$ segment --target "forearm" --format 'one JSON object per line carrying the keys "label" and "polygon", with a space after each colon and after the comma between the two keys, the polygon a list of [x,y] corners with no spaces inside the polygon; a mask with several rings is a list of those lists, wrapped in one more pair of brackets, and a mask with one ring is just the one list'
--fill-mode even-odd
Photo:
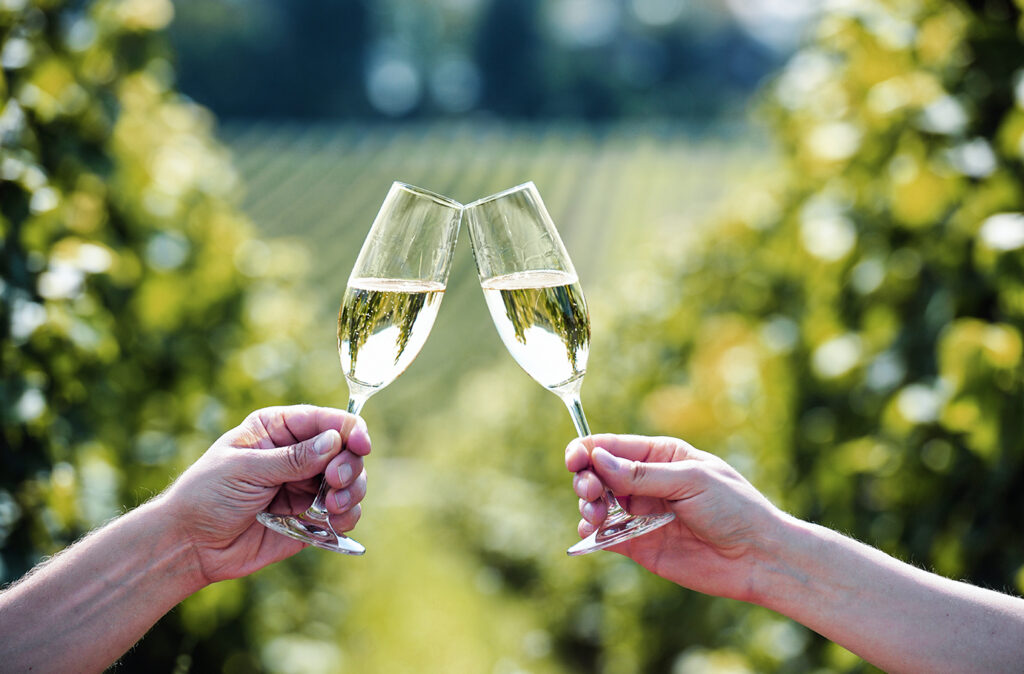
{"label": "forearm", "polygon": [[102,671],[139,640],[152,625],[172,607],[204,584],[192,547],[175,534],[174,521],[159,499],[140,507],[86,537],[0,595],[0,668],[16,671]]}
{"label": "forearm", "polygon": [[790,519],[782,527],[769,559],[760,569],[757,585],[757,602],[802,623],[889,672],[961,672],[966,671],[1019,672],[1024,661],[1024,600],[943,578],[898,561],[877,550],[821,527]]}

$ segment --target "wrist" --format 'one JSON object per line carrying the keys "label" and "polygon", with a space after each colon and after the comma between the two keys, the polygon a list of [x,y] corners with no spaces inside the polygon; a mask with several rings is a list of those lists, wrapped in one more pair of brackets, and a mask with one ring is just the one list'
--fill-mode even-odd
{"label": "wrist", "polygon": [[757,562],[752,575],[750,602],[786,614],[786,604],[791,603],[799,593],[806,591],[812,582],[812,567],[806,562],[813,557],[812,550],[817,538],[816,526],[777,509],[771,524],[764,529]]}
{"label": "wrist", "polygon": [[165,546],[163,553],[169,567],[174,569],[172,579],[183,598],[188,596],[210,584],[203,571],[199,554],[180,509],[176,507],[174,500],[165,493],[139,507],[136,512],[142,513]]}

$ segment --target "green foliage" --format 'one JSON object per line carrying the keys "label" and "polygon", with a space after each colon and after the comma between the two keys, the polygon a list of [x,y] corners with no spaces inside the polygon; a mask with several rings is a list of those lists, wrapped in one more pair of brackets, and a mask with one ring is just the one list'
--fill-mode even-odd
{"label": "green foliage", "polygon": [[[241,156],[253,176],[249,204],[263,205],[261,225],[282,235],[300,225],[318,254],[310,257],[300,245],[255,241],[235,207],[236,180],[206,112],[173,94],[167,56],[153,32],[169,19],[169,2],[6,3],[0,13],[5,60],[0,208],[3,238],[0,312],[3,428],[0,515],[4,583],[107,519],[153,495],[253,406],[307,401],[343,405],[345,392],[337,363],[333,315],[348,270],[390,180],[401,177],[469,199],[544,174],[549,205],[558,216],[574,205],[574,174],[615,181],[642,166],[667,166],[699,152],[710,162],[720,162],[719,153],[670,139],[658,144],[627,135],[599,144],[586,136],[512,133],[501,135],[486,127],[466,134],[426,134],[417,154],[408,151],[420,136],[352,129],[341,147],[316,136],[303,143],[296,162],[282,166],[280,149]],[[126,658],[125,667],[209,671],[334,671],[341,665],[371,671],[485,671],[526,665],[536,673],[564,669],[540,609],[567,609],[509,590],[493,565],[481,562],[438,507],[450,508],[445,492],[481,494],[496,471],[484,452],[476,473],[453,473],[442,442],[425,453],[419,433],[435,423],[428,413],[450,399],[456,375],[480,353],[500,347],[486,316],[465,239],[438,328],[410,374],[368,406],[376,450],[368,464],[374,484],[357,535],[372,551],[366,562],[309,551],[246,580],[211,586],[165,617]],[[571,502],[558,505],[566,524],[533,541],[524,514],[495,507],[483,497],[495,525],[487,541],[512,536],[559,559],[571,527]],[[609,231],[613,213],[585,206],[577,241],[592,248],[620,233]],[[676,176],[644,183],[667,203],[685,203]],[[248,146],[270,148],[286,131],[256,127]],[[306,286],[301,297],[292,292],[305,269],[313,269],[329,298]],[[525,500],[548,497],[518,477],[508,481]],[[327,186],[331,199],[302,198],[304,190]],[[572,568],[575,585],[585,578],[586,566]],[[547,428],[562,419],[548,409]],[[489,156],[504,158],[492,171]]]}
{"label": "green foliage", "polygon": [[[594,430],[678,435],[725,457],[783,506],[930,568],[992,587],[1022,590],[1024,541],[1012,517],[1022,509],[1022,252],[1024,248],[1020,9],[1004,3],[844,3],[829,13],[764,98],[780,143],[782,167],[767,186],[729,183],[731,213],[709,228],[689,228],[694,195],[717,187],[683,180],[720,162],[722,153],[626,134],[593,142],[561,126],[539,139],[481,128],[426,136],[417,154],[408,151],[417,133],[373,135],[359,128],[336,144],[305,135],[301,161],[281,165],[274,129],[252,128],[263,151],[241,156],[254,176],[249,205],[263,207],[263,227],[285,233],[299,222],[319,253],[311,259],[297,246],[254,241],[235,206],[236,181],[206,113],[172,93],[166,55],[152,32],[171,19],[169,1],[111,0],[83,5],[39,1],[0,8],[3,51],[0,182],[3,469],[0,479],[3,575],[10,580],[87,529],[153,494],[252,406],[301,401],[344,402],[331,319],[345,275],[390,179],[407,180],[467,200],[534,178],[574,255],[592,314],[594,339],[583,398]],[[680,590],[611,554],[568,560],[577,509],[559,451],[574,431],[562,405],[504,356],[482,369],[480,354],[497,348],[463,241],[433,337],[406,376],[366,407],[375,443],[366,512],[355,534],[371,551],[360,561],[310,551],[247,580],[211,586],[164,619],[129,657],[131,664],[230,671],[413,671],[857,671],[859,659],[769,612]],[[659,264],[638,253],[636,222],[657,222]],[[334,295],[291,293],[305,267]],[[344,198],[322,202],[304,196],[340,184]]]}
{"label": "green foliage", "polygon": [[[0,485],[0,575],[6,583],[102,522],[152,496],[258,402],[295,400],[298,373],[286,375],[290,363],[281,350],[298,351],[295,334],[303,329],[303,313],[280,298],[291,283],[294,254],[250,239],[249,224],[234,205],[237,179],[224,149],[212,139],[210,115],[172,92],[166,52],[154,32],[168,23],[174,10],[167,0],[114,0],[90,3],[8,2],[0,10],[4,94],[0,119],[0,273],[0,415],[3,421]],[[230,621],[246,604],[237,592],[234,601],[218,602],[218,612],[195,621],[193,608],[167,619],[131,656],[136,665],[149,661],[165,666],[210,628]],[[268,351],[276,355],[273,372],[259,362]],[[271,342],[266,325],[277,326]]]}
{"label": "green foliage", "polygon": [[[845,3],[826,12],[808,45],[795,56],[765,95],[762,107],[780,138],[782,170],[767,186],[746,186],[732,198],[731,212],[695,246],[667,251],[662,266],[605,281],[617,289],[591,295],[596,322],[585,399],[594,429],[675,435],[725,457],[785,508],[944,574],[1021,593],[1024,541],[1015,520],[1024,507],[1024,381],[1022,364],[1024,225],[1024,118],[1021,9],[1008,3],[921,3]],[[841,649],[765,611],[689,593],[642,575],[612,557],[558,561],[545,554],[570,527],[573,511],[557,454],[558,403],[504,365],[495,368],[456,408],[460,432],[442,420],[436,438],[455,465],[478,471],[480,446],[487,446],[493,481],[449,505],[483,561],[497,570],[509,591],[538,603],[562,660],[575,668],[611,671],[694,671],[727,666],[743,671],[859,670],[864,665]],[[492,516],[509,502],[524,514],[521,530]],[[501,402],[480,401],[486,389]]]}

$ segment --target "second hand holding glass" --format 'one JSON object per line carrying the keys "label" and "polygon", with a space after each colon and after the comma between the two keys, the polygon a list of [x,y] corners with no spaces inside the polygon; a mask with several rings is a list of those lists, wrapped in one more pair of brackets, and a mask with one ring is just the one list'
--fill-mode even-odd
{"label": "second hand holding glass", "polygon": [[[442,196],[402,183],[394,182],[364,242],[347,284],[338,317],[338,350],[349,391],[348,412],[358,415],[368,398],[392,382],[406,369],[422,348],[432,327],[444,294],[462,215],[462,205]],[[352,539],[333,531],[325,501],[329,486],[324,478],[312,506],[299,516],[259,513],[258,520],[272,530],[328,550],[355,555],[363,554],[366,548]]]}
{"label": "second hand holding glass", "polygon": [[[568,408],[579,437],[591,434],[579,397],[589,352],[590,328],[588,312],[576,272],[535,186],[530,182],[477,201],[465,207],[466,218],[481,284],[487,305],[501,339],[517,363],[537,382],[560,397]],[[568,555],[580,555],[609,547],[657,528],[675,519],[672,513],[632,516],[621,507],[610,490],[606,489],[608,517],[597,531],[568,549]]]}

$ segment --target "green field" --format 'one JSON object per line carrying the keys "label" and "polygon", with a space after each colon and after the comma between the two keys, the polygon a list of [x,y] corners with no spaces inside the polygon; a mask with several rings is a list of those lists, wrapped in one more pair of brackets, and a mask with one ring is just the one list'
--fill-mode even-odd
{"label": "green field", "polygon": [[[764,139],[744,125],[724,125],[700,132],[681,127],[626,126],[601,129],[552,124],[529,126],[452,125],[404,126],[235,124],[220,133],[231,149],[246,190],[243,207],[263,237],[295,239],[310,252],[309,282],[320,305],[322,343],[332,345],[337,304],[363,239],[392,181],[400,180],[451,196],[464,203],[530,180],[536,183],[575,263],[592,309],[599,310],[603,289],[636,270],[649,267],[653,255],[680,248],[710,220],[712,212],[743,186],[744,178],[768,166]],[[370,420],[401,407],[429,411],[446,397],[436,392],[451,390],[465,373],[492,360],[502,351],[479,291],[467,235],[462,231],[444,303],[430,340],[409,372],[365,409]],[[342,405],[344,400],[322,402]]]}

